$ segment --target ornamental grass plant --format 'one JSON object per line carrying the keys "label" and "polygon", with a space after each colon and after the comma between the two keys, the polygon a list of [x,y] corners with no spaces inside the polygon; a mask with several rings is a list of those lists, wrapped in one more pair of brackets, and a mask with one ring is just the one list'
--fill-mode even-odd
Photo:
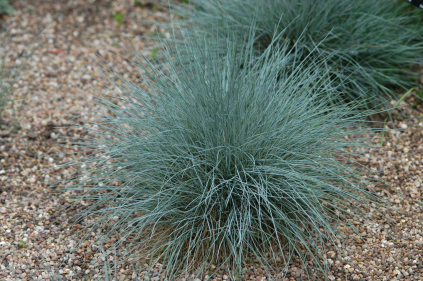
{"label": "ornamental grass plant", "polygon": [[[329,270],[324,257],[327,243],[338,246],[343,236],[336,231],[339,225],[352,226],[345,216],[366,217],[360,208],[378,200],[367,188],[365,179],[353,160],[353,148],[363,145],[363,138],[351,137],[364,130],[359,125],[364,113],[357,113],[357,102],[328,107],[338,93],[324,74],[327,70],[319,60],[311,60],[293,70],[291,64],[295,53],[275,40],[258,58],[254,53],[251,36],[241,48],[232,40],[221,41],[225,54],[217,50],[207,38],[201,42],[194,36],[182,44],[163,41],[161,53],[166,62],[158,66],[136,50],[132,51],[132,61],[139,68],[139,78],[126,79],[116,69],[103,65],[104,78],[111,84],[107,91],[98,93],[98,102],[105,110],[95,122],[81,126],[97,135],[92,140],[83,139],[82,148],[91,152],[77,163],[82,167],[68,185],[68,189],[87,191],[77,198],[91,204],[75,218],[81,221],[91,217],[94,221],[85,225],[89,232],[101,233],[100,245],[104,255],[106,268],[135,259],[142,264],[146,262],[152,270],[157,263],[162,263],[161,274],[171,280],[179,280],[186,274],[202,278],[224,267],[230,270],[231,278],[242,278],[242,268],[254,260],[268,270],[268,274],[278,274],[272,270],[278,264],[287,270],[294,258],[306,271],[305,276],[311,278],[318,270],[327,277]],[[118,238],[108,249],[101,246],[112,237]],[[187,53],[192,58],[189,64],[185,64]]]}
{"label": "ornamental grass plant", "polygon": [[343,0],[325,1],[303,0],[192,0],[185,7],[175,6],[173,12],[183,17],[182,24],[198,29],[199,36],[208,36],[218,26],[222,26],[224,38],[227,34],[238,34],[237,41],[241,44],[253,21],[257,24],[255,47],[257,54],[262,53],[272,41],[273,36],[284,33],[279,37],[281,42],[288,42],[295,54],[292,64],[297,65],[310,56],[315,59],[323,59],[334,85],[342,93],[342,97],[348,101],[364,98],[368,101],[367,108],[386,106],[394,96],[392,88],[400,87],[406,90],[416,85],[419,68],[423,63],[423,29],[421,13],[416,13],[416,8],[403,1],[393,0],[359,0],[355,1]]}

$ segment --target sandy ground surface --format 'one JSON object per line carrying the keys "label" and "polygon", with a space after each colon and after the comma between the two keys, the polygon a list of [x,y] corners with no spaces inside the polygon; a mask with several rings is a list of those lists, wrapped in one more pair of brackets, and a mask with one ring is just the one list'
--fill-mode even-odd
{"label": "sandy ground surface", "polygon": [[[167,12],[151,4],[141,7],[135,6],[133,1],[79,0],[39,0],[29,1],[11,1],[16,9],[16,14],[7,18],[8,28],[2,38],[9,36],[7,64],[19,55],[42,29],[47,28],[37,41],[39,45],[30,61],[26,71],[15,86],[14,101],[3,113],[0,124],[0,280],[87,280],[103,278],[103,273],[90,263],[101,256],[95,242],[97,233],[89,233],[81,246],[72,251],[82,236],[78,231],[86,221],[74,225],[66,220],[85,205],[80,203],[65,214],[63,210],[72,204],[71,194],[58,192],[49,188],[49,183],[69,176],[74,169],[59,166],[81,156],[72,142],[73,137],[93,137],[87,131],[70,128],[73,121],[84,122],[91,120],[95,106],[92,102],[93,94],[91,87],[100,91],[103,87],[79,69],[84,69],[94,76],[98,76],[93,57],[98,54],[127,73],[133,72],[134,68],[114,52],[122,51],[113,41],[132,44],[147,54],[152,52],[152,47],[142,36],[149,36],[154,29],[147,21],[168,18]],[[383,151],[370,151],[360,161],[389,183],[376,185],[376,189],[381,195],[389,196],[389,200],[398,210],[369,210],[374,222],[354,221],[360,231],[359,235],[341,229],[348,237],[344,247],[348,252],[348,258],[333,250],[326,253],[333,272],[333,280],[423,280],[423,260],[422,207],[419,203],[423,190],[422,178],[423,164],[423,115],[420,105],[404,105],[406,117],[389,124],[393,130],[385,141]],[[117,280],[161,280],[157,271],[147,275],[144,268],[135,269],[133,264],[129,263],[117,269]],[[246,266],[243,280],[264,280],[269,279],[257,263]],[[305,280],[299,267],[292,265],[285,280]],[[223,269],[213,277],[217,280],[227,280],[229,274]],[[121,24],[114,16],[119,13],[123,16]],[[108,242],[111,246],[116,240],[112,238]]]}

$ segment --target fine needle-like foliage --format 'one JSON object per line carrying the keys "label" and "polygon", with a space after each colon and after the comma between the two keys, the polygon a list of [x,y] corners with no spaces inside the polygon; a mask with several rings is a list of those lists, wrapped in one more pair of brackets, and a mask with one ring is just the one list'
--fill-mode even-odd
{"label": "fine needle-like foliage", "polygon": [[320,1],[312,0],[193,0],[184,8],[175,5],[174,13],[181,15],[188,26],[198,28],[201,36],[207,36],[217,25],[226,30],[226,34],[238,34],[239,43],[246,37],[244,35],[254,21],[257,26],[255,47],[258,53],[264,51],[275,35],[282,33],[281,40],[290,42],[296,59],[293,64],[303,61],[307,56],[327,59],[327,67],[335,86],[343,93],[343,97],[350,101],[359,98],[367,98],[369,108],[389,102],[393,92],[392,87],[401,87],[407,90],[417,82],[417,72],[423,63],[423,30],[421,13],[415,13],[416,8],[403,1],[393,0],[358,0],[354,1],[346,0]]}
{"label": "fine needle-like foliage", "polygon": [[[360,144],[361,140],[350,137],[358,131],[354,107],[350,104],[328,107],[337,92],[320,72],[325,70],[320,63],[310,61],[292,71],[292,54],[282,46],[272,45],[258,59],[253,53],[251,41],[240,49],[229,40],[224,44],[225,54],[209,47],[208,40],[199,42],[189,37],[185,44],[165,44],[161,52],[166,63],[158,66],[142,56],[138,51],[131,52],[139,69],[139,78],[125,79],[114,68],[103,66],[104,75],[117,97],[99,92],[99,102],[109,113],[103,113],[93,124],[85,124],[84,128],[96,133],[96,137],[82,144],[91,152],[77,164],[82,164],[71,190],[89,190],[78,198],[90,204],[79,218],[95,218],[94,222],[86,225],[92,231],[102,230],[102,242],[113,236],[119,240],[109,248],[104,248],[105,263],[112,266],[135,258],[142,264],[146,261],[152,269],[158,262],[162,264],[161,273],[170,280],[179,280],[186,274],[202,278],[206,273],[210,276],[225,265],[233,278],[241,278],[243,267],[254,260],[273,274],[277,264],[286,269],[296,260],[297,265],[305,268],[305,278],[312,276],[312,270],[328,277],[328,267],[324,258],[328,243],[337,246],[342,238],[337,232],[337,225],[351,226],[345,216],[366,216],[358,207],[377,200],[371,193],[365,190],[365,182],[350,159],[351,149]],[[187,54],[191,55],[190,64],[185,63]],[[113,258],[108,255],[119,253]]]}

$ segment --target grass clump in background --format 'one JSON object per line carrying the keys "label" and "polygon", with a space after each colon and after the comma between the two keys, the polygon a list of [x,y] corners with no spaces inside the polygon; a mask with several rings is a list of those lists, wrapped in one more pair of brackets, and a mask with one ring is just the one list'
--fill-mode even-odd
{"label": "grass clump in background", "polygon": [[[342,237],[337,234],[336,226],[340,224],[353,227],[344,216],[353,211],[357,217],[365,214],[358,208],[377,199],[366,189],[361,175],[348,160],[349,150],[360,144],[360,140],[344,137],[361,131],[357,126],[354,106],[350,104],[328,107],[336,92],[320,72],[326,70],[312,60],[292,72],[292,55],[282,46],[271,46],[258,58],[254,56],[250,44],[245,44],[241,50],[228,40],[224,47],[227,51],[225,55],[208,46],[209,41],[199,42],[190,39],[186,44],[166,45],[161,51],[167,63],[157,67],[134,50],[140,78],[132,82],[122,77],[113,69],[105,70],[105,75],[112,84],[120,106],[110,101],[110,96],[105,94],[98,100],[110,114],[104,114],[96,122],[83,126],[98,136],[86,143],[87,149],[95,152],[78,162],[83,168],[71,190],[89,190],[78,199],[92,202],[83,214],[78,214],[79,218],[96,217],[95,222],[87,225],[91,231],[103,229],[101,242],[113,236],[118,238],[117,242],[104,252],[106,264],[112,266],[134,258],[141,263],[147,262],[152,269],[158,261],[163,264],[160,272],[168,278],[181,278],[184,274],[209,275],[225,266],[231,271],[232,278],[242,278],[242,267],[254,260],[266,268],[270,275],[277,262],[287,269],[296,257],[296,263],[306,268],[313,266],[327,277],[328,267],[323,260],[327,243],[337,246]],[[191,62],[186,65],[184,57],[191,53]],[[112,258],[108,257],[116,252],[121,254]],[[312,277],[311,271],[305,271],[306,276]],[[212,264],[218,265],[216,269],[211,269]]]}
{"label": "grass clump in background", "polygon": [[282,34],[279,41],[288,42],[292,47],[295,54],[292,64],[296,65],[309,56],[316,58],[325,58],[330,76],[336,86],[347,100],[353,100],[365,97],[369,102],[368,107],[387,105],[393,96],[392,86],[407,89],[416,85],[417,80],[418,66],[423,65],[423,31],[421,13],[415,13],[415,8],[404,1],[390,0],[377,1],[359,0],[355,1],[343,0],[328,1],[298,0],[191,0],[191,5],[184,8],[177,7],[173,11],[185,18],[185,23],[200,30],[202,36],[206,35],[216,27],[227,21],[225,34],[239,34],[237,42],[242,42],[245,32],[250,28],[252,21],[257,24],[255,47],[258,54],[263,52],[270,43],[275,34]]}

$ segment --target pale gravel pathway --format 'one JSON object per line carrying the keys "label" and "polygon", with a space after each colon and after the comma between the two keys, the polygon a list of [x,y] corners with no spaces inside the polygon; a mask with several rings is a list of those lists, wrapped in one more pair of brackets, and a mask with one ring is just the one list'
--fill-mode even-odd
{"label": "pale gravel pathway", "polygon": [[[133,72],[134,68],[110,51],[122,51],[112,44],[114,40],[129,43],[127,39],[132,39],[136,47],[145,48],[144,52],[149,53],[148,42],[133,35],[150,35],[151,28],[144,20],[168,16],[162,11],[154,11],[151,5],[141,9],[133,6],[133,0],[98,1],[54,0],[18,1],[13,2],[17,10],[16,14],[8,18],[11,56],[16,56],[31,39],[49,24],[39,41],[40,45],[30,62],[29,69],[17,85],[14,98],[22,100],[4,112],[0,129],[0,280],[97,280],[102,275],[99,269],[91,266],[91,262],[98,257],[94,232],[74,253],[68,254],[80,239],[72,235],[87,222],[82,222],[74,227],[64,224],[69,216],[64,215],[63,209],[72,204],[68,194],[58,195],[46,188],[50,182],[67,176],[74,171],[70,168],[54,168],[75,158],[75,148],[70,142],[72,136],[91,137],[87,132],[68,128],[56,129],[56,125],[67,127],[76,116],[81,123],[90,120],[94,108],[90,85],[101,91],[101,86],[76,68],[86,69],[96,77],[99,73],[89,66],[95,66],[92,56],[98,53],[127,73]],[[328,251],[328,258],[334,273],[333,280],[423,280],[423,223],[422,208],[416,201],[423,200],[423,116],[421,108],[417,108],[412,112],[410,107],[405,107],[409,110],[407,119],[391,126],[397,128],[393,138],[386,141],[384,151],[360,160],[391,184],[392,189],[385,186],[376,187],[381,194],[389,195],[393,204],[403,212],[384,211],[380,213],[370,210],[376,222],[386,230],[370,223],[357,221],[361,236],[346,232],[350,238],[345,245],[356,265],[350,265],[347,260],[334,251]],[[136,271],[129,265],[118,269],[118,280],[158,280],[160,276],[146,276],[142,268]],[[256,264],[246,267],[245,280],[264,280],[263,270]],[[292,266],[288,280],[303,280],[299,268]],[[111,17],[119,12],[131,21],[120,24]],[[225,280],[227,273],[222,270],[216,276],[215,280]],[[78,205],[69,215],[86,206]],[[17,122],[19,126],[13,128],[13,122]],[[112,238],[107,244],[115,243]]]}
{"label": "pale gravel pathway", "polygon": [[[61,266],[65,256],[79,240],[75,238],[70,238],[77,228],[69,229],[61,222],[66,221],[66,217],[62,218],[64,208],[71,204],[65,195],[57,196],[47,189],[48,183],[67,176],[72,173],[72,169],[59,168],[47,171],[43,171],[67,162],[78,156],[73,154],[76,149],[71,143],[70,137],[84,136],[87,132],[68,129],[55,129],[55,127],[67,126],[77,117],[78,122],[86,122],[95,108],[92,102],[91,86],[100,91],[102,87],[88,76],[83,74],[78,68],[85,69],[95,76],[100,75],[90,67],[95,65],[92,56],[100,55],[126,72],[130,73],[134,70],[117,55],[112,52],[123,50],[112,44],[114,40],[128,44],[133,44],[142,50],[148,42],[135,35],[149,36],[154,27],[145,24],[145,20],[156,20],[167,15],[162,11],[154,11],[148,7],[142,9],[133,6],[133,1],[92,1],[68,1],[36,0],[29,4],[24,1],[11,2],[18,12],[7,19],[8,31],[6,36],[10,36],[7,47],[10,52],[8,57],[12,59],[43,29],[47,28],[38,40],[39,46],[29,62],[28,70],[21,78],[15,89],[14,98],[18,100],[13,108],[8,109],[3,113],[0,137],[0,280],[48,280],[51,272],[55,271],[65,278],[79,280],[82,276],[94,277],[97,272],[88,266],[94,255],[93,236],[84,244],[84,248],[70,255],[70,259]],[[120,24],[112,17],[117,13],[122,13],[124,19],[130,17],[130,21]],[[18,121],[21,128],[13,131],[12,122]],[[125,269],[120,276],[130,276]],[[146,53],[152,52],[146,49]]]}

